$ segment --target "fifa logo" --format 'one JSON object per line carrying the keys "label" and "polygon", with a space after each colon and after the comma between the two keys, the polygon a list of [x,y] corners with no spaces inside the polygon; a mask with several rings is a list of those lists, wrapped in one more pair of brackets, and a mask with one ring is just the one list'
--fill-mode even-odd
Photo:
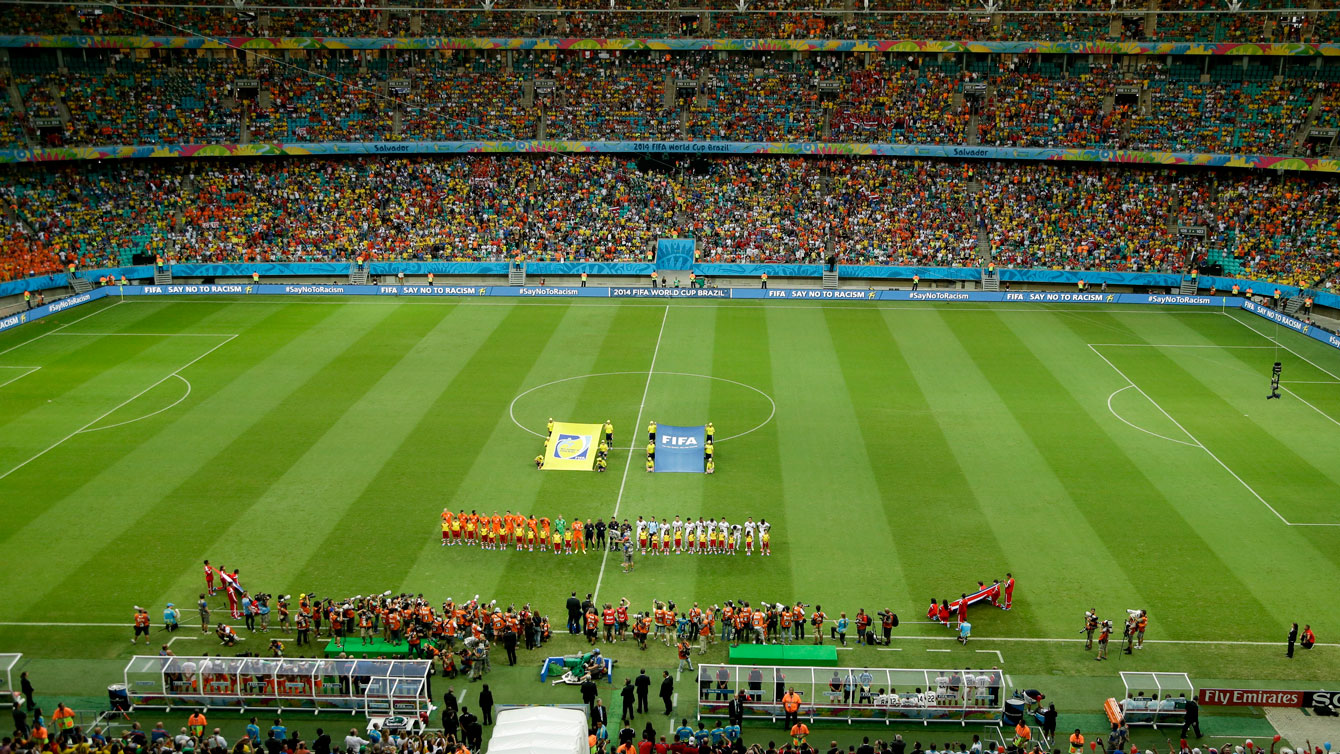
{"label": "fifa logo", "polygon": [[591,440],[590,436],[585,436],[569,434],[559,434],[554,444],[553,454],[555,458],[565,460],[584,460],[588,457]]}

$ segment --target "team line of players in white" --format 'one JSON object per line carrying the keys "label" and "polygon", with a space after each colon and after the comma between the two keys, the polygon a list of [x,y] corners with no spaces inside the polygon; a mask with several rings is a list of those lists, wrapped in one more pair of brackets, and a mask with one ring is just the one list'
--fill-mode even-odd
{"label": "team line of players in white", "polygon": [[719,521],[700,518],[696,521],[682,521],[677,515],[672,521],[638,518],[633,528],[640,554],[734,554],[742,549],[747,556],[754,553],[756,544],[761,555],[770,555],[770,525],[764,518],[756,522],[750,517],[742,524],[730,524],[724,517]]}

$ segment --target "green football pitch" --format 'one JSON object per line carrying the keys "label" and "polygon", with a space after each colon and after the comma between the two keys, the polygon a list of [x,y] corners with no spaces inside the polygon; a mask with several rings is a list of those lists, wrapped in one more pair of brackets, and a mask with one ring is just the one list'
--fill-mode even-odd
{"label": "green football pitch", "polygon": [[[1333,593],[1340,573],[1340,353],[1243,312],[1181,308],[743,303],[273,299],[249,298],[104,301],[0,334],[0,649],[44,663],[50,686],[95,696],[125,662],[132,606],[193,605],[202,585],[201,560],[240,570],[249,589],[281,594],[423,593],[435,602],[474,596],[535,605],[562,630],[567,593],[705,604],[733,600],[819,603],[830,616],[892,608],[903,620],[890,651],[855,648],[842,661],[912,668],[999,664],[1020,679],[1088,679],[1109,696],[1117,669],[1185,671],[1202,680],[1314,685],[1340,677]],[[598,552],[568,556],[439,547],[442,508],[565,516],[765,518],[773,524],[773,555],[641,557],[631,575]],[[615,423],[617,447],[608,473],[539,472],[533,465],[548,420]],[[717,474],[646,474],[640,449],[648,419],[670,424],[716,423]],[[1014,611],[973,609],[973,643],[961,648],[942,627],[920,622],[930,598],[952,598],[1008,571],[1018,580]],[[1096,664],[1078,634],[1089,607],[1120,625],[1127,607],[1150,611],[1149,647],[1131,656]],[[1286,661],[1283,638],[1291,621],[1311,624],[1323,645]],[[1283,361],[1283,399],[1267,401],[1271,364]],[[659,649],[653,665],[673,667],[669,650]],[[217,652],[215,641],[173,648]]]}

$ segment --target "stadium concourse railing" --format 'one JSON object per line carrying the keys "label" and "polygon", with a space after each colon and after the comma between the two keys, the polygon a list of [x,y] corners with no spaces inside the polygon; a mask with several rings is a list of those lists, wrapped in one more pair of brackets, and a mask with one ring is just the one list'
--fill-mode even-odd
{"label": "stadium concourse railing", "polygon": [[85,160],[345,156],[357,155],[380,156],[498,154],[663,154],[834,157],[890,157],[989,160],[1003,160],[1133,164],[1181,167],[1225,167],[1296,172],[1340,173],[1340,160],[1326,157],[1302,157],[1287,155],[1209,153],[1090,148],[1001,147],[957,144],[909,143],[685,141],[549,140],[503,140],[364,142],[271,142],[195,144],[113,145],[0,149],[0,164],[38,163]]}
{"label": "stadium concourse railing", "polygon": [[[348,261],[330,262],[175,264],[169,268],[174,278],[250,281],[254,272],[267,284],[285,280],[303,284],[314,279],[348,279],[351,266]],[[1173,273],[1150,273],[1000,268],[997,272],[1001,283],[1076,286],[1081,280],[1094,287],[1103,285],[1157,289],[1179,289],[1185,276]],[[451,277],[505,279],[510,265],[504,261],[488,262],[369,262],[369,275],[392,280],[400,271],[410,278],[424,279],[430,272],[440,279],[435,291],[426,286],[387,286],[403,295],[452,295]],[[977,283],[983,279],[982,267],[923,267],[880,265],[837,265],[840,280],[878,286],[908,283],[918,276],[924,286]],[[818,264],[730,264],[688,263],[699,278],[727,278],[759,280],[764,273],[776,284],[791,280],[811,281],[817,287],[825,267]],[[646,280],[660,268],[654,262],[527,262],[526,273],[533,277],[576,278],[584,273],[593,278],[608,277]],[[1286,297],[1298,296],[1303,290],[1296,286],[1259,280],[1200,275],[1197,282],[1198,291],[1230,292],[1235,284],[1244,292],[1271,296],[1276,288]],[[21,296],[23,292],[68,288],[70,283],[65,272],[0,283],[0,299]],[[155,269],[150,265],[81,270],[76,276],[95,283],[102,278],[133,283],[152,280]],[[1326,291],[1313,294],[1316,305],[1340,310],[1340,296]],[[549,288],[527,288],[525,295],[569,296],[560,285]],[[660,296],[725,296],[710,289],[699,295],[667,288]],[[833,297],[864,298],[869,290],[835,290]],[[814,291],[797,291],[794,297],[813,297]],[[355,287],[332,283],[331,287],[351,290]],[[736,297],[748,295],[736,288]],[[934,293],[966,293],[958,290]],[[174,291],[181,286],[163,286]],[[484,283],[485,288],[503,290]]]}
{"label": "stadium concourse railing", "polygon": [[[627,37],[587,38],[561,37],[461,37],[421,36],[335,37],[248,37],[105,35],[0,35],[0,48],[113,49],[117,50],[164,49],[281,51],[286,50],[432,50],[651,51],[681,52],[704,51],[896,53],[948,53],[1201,56],[1324,57],[1340,56],[1340,42],[1307,43],[1254,41],[1232,42],[1113,41],[1105,39],[1057,41],[1029,40],[823,39]],[[829,9],[828,13],[848,13]]]}
{"label": "stadium concourse railing", "polygon": [[1092,304],[1165,305],[1242,309],[1340,350],[1339,336],[1240,296],[1037,291],[1001,292],[954,290],[895,290],[821,289],[594,287],[539,287],[468,285],[378,285],[225,283],[221,284],[113,285],[78,294],[0,319],[0,332],[32,322],[70,308],[106,298],[215,295],[236,296],[330,296],[570,298],[676,299],[699,298],[743,300],[835,300],[868,302],[885,301],[1045,303],[1083,306]]}

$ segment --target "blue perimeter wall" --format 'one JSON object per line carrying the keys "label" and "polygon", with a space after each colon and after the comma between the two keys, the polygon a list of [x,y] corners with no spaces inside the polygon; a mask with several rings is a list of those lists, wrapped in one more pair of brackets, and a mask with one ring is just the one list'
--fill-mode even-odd
{"label": "blue perimeter wall", "polygon": [[306,284],[244,284],[176,285],[146,285],[108,286],[0,319],[1,332],[92,301],[110,297],[141,297],[191,295],[241,295],[465,297],[575,298],[675,298],[807,300],[1052,303],[1081,305],[1094,303],[1241,308],[1340,350],[1340,337],[1239,297],[1213,295],[1082,293],[1073,292],[887,291],[728,288],[712,289],[561,287],[466,286],[362,286]]}
{"label": "blue perimeter wall", "polygon": [[[170,269],[177,278],[224,277],[244,278],[258,272],[263,279],[294,276],[347,278],[352,265],[346,262],[315,262],[307,263],[286,263],[176,264]],[[999,269],[1000,280],[1010,282],[1074,285],[1082,279],[1091,284],[1174,288],[1179,286],[1183,277],[1179,274],[1016,269]],[[910,281],[915,274],[925,281],[979,281],[983,271],[979,268],[838,265],[841,279]],[[421,276],[431,273],[443,276],[506,276],[508,262],[377,262],[368,264],[370,274],[389,278],[402,270],[406,275]],[[651,263],[527,262],[527,275],[541,276],[552,275],[631,276],[648,278],[658,267]],[[771,278],[822,278],[822,265],[709,264],[694,264],[693,271],[704,276],[758,277],[765,273]],[[1277,287],[1285,296],[1299,295],[1300,287],[1262,281],[1200,275],[1198,289],[1206,292],[1212,287],[1228,292],[1235,283],[1260,295],[1271,295]],[[67,286],[66,274],[62,273],[0,283],[0,297],[20,295],[25,290],[43,290]],[[104,274],[118,280],[122,275],[131,281],[152,279],[154,271],[150,265],[80,271],[78,276],[95,281]],[[1322,292],[1314,295],[1315,304],[1340,310],[1340,295]]]}

